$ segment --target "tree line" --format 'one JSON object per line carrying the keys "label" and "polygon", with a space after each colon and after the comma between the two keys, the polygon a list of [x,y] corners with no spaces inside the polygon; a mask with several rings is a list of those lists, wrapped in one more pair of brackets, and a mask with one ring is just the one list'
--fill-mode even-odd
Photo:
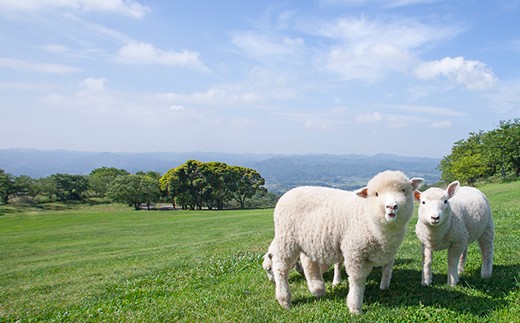
{"label": "tree line", "polygon": [[30,201],[44,200],[49,201],[75,201],[82,200],[88,197],[100,197],[107,198],[115,202],[123,203],[133,206],[136,210],[145,205],[150,209],[155,203],[162,202],[171,204],[172,208],[191,209],[220,209],[234,207],[265,207],[274,205],[276,197],[264,187],[265,181],[256,170],[239,166],[233,166],[220,162],[202,162],[195,160],[188,160],[183,164],[170,170],[163,175],[157,172],[139,172],[132,174],[123,169],[119,169],[112,167],[103,167],[95,169],[88,175],[54,174],[45,178],[35,179],[28,176],[14,176],[0,169],[0,202],[7,205],[12,199],[24,199]]}
{"label": "tree line", "polygon": [[497,128],[487,132],[483,131],[473,132],[469,133],[469,137],[455,142],[450,154],[442,159],[439,166],[442,180],[449,182],[456,180],[472,185],[478,180],[485,180],[495,176],[500,176],[505,179],[509,176],[513,176],[517,179],[520,175],[520,118],[516,118],[511,120],[502,120]]}

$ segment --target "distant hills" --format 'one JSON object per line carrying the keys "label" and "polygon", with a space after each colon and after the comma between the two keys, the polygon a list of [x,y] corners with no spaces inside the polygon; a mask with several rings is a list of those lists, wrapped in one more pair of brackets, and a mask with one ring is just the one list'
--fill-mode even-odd
{"label": "distant hills", "polygon": [[228,164],[249,167],[255,169],[265,178],[267,188],[271,191],[277,193],[284,192],[293,187],[304,185],[317,185],[348,189],[354,189],[363,186],[372,176],[381,171],[392,169],[402,170],[410,177],[423,177],[429,185],[439,182],[440,172],[436,169],[441,159],[420,157],[407,157],[384,154],[370,156],[353,154],[343,155],[321,154],[296,155],[256,154],[245,154],[194,152],[115,153],[103,152],[84,152],[59,150],[12,149],[0,150],[0,168],[13,175],[27,175],[34,178],[46,177],[53,174],[62,173],[88,175],[93,169],[105,166],[124,169],[132,173],[139,171],[156,171],[162,174],[190,159],[207,162],[212,161],[220,161]]}

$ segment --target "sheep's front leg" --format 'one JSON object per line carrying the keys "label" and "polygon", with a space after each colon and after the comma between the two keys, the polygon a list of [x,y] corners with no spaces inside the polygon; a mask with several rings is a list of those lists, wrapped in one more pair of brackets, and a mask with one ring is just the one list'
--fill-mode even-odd
{"label": "sheep's front leg", "polygon": [[451,245],[448,250],[448,271],[447,284],[451,286],[455,286],[459,280],[458,270],[459,262],[461,256],[464,251],[465,247],[463,246]]}
{"label": "sheep's front leg", "polygon": [[368,276],[373,267],[365,265],[365,266],[360,265],[353,268],[355,269],[348,272],[349,290],[346,302],[349,309],[352,314],[361,314],[365,288]]}
{"label": "sheep's front leg", "polygon": [[380,289],[382,290],[387,289],[389,288],[393,270],[394,260],[392,260],[387,264],[382,267],[382,276],[380,284]]}
{"label": "sheep's front leg", "polygon": [[291,293],[289,285],[289,272],[292,265],[286,262],[282,262],[274,256],[273,263],[273,270],[274,278],[276,286],[276,298],[281,306],[288,309],[291,305]]}
{"label": "sheep's front leg", "polygon": [[325,290],[325,284],[323,279],[321,265],[318,263],[311,260],[305,255],[301,253],[301,257],[300,257],[303,269],[307,282],[308,287],[310,291],[313,295],[317,297],[321,297],[325,295],[326,291]]}
{"label": "sheep's front leg", "polygon": [[431,284],[433,275],[432,276],[432,271],[431,267],[432,267],[433,252],[432,250],[428,248],[423,244],[422,247],[422,268],[423,266],[422,274],[421,283],[423,286],[427,286]]}

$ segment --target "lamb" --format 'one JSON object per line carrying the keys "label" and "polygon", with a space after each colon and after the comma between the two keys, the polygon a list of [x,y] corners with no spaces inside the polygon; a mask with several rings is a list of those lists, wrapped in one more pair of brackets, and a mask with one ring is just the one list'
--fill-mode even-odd
{"label": "lamb", "polygon": [[[270,245],[267,253],[263,257],[263,261],[262,266],[267,275],[268,279],[272,282],[274,282],[274,276],[272,270],[272,260],[274,249],[274,239]],[[298,261],[294,267],[297,272],[301,275],[304,275],[307,279],[306,270],[312,270],[312,268],[307,268],[309,262],[309,258],[302,253],[300,255],[300,261]],[[341,263],[335,263],[334,266],[334,273],[332,285],[335,286],[339,285],[341,282]],[[325,272],[329,269],[330,264],[321,264],[320,266],[321,274]]]}
{"label": "lamb", "polygon": [[415,191],[415,199],[420,202],[418,210],[418,221],[416,225],[416,234],[422,244],[422,264],[423,268],[421,282],[424,286],[432,284],[432,274],[431,270],[433,251],[448,249],[448,274],[447,281],[448,285],[454,286],[458,283],[459,275],[463,272],[466,260],[468,244],[478,240],[482,256],[481,278],[489,278],[492,274],[494,243],[494,226],[489,203],[485,195],[478,189],[471,187],[461,187],[459,181],[454,181],[444,190],[437,188],[430,188],[422,193]]}
{"label": "lamb", "polygon": [[379,288],[384,289],[389,287],[394,259],[403,239],[414,208],[414,192],[424,180],[420,178],[408,179],[401,171],[385,171],[374,176],[365,187],[353,192],[330,188],[306,186],[290,190],[281,197],[274,210],[274,223],[275,231],[273,260],[273,271],[276,287],[276,298],[282,307],[287,308],[291,307],[291,295],[288,279],[288,274],[302,252],[309,258],[307,277],[308,287],[315,296],[324,296],[325,286],[319,268],[319,264],[344,262],[349,282],[349,291],[346,302],[351,314],[361,314],[365,287],[367,278],[373,267],[383,266],[383,274]]}

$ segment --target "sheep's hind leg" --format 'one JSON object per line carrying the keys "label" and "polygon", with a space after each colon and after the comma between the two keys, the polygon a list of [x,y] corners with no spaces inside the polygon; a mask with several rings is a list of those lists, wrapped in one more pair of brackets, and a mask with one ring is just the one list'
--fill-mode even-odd
{"label": "sheep's hind leg", "polygon": [[466,262],[467,254],[468,247],[466,245],[466,247],[462,253],[459,259],[457,271],[459,276],[461,274],[465,271],[464,270]]}
{"label": "sheep's hind leg", "polygon": [[307,282],[308,287],[310,292],[316,297],[320,297],[324,296],[326,292],[325,289],[325,284],[323,279],[321,265],[318,263],[313,261],[306,256],[302,253],[300,257],[303,269]]}
{"label": "sheep's hind leg", "polygon": [[340,261],[334,264],[334,275],[332,285],[335,286],[339,285],[341,282],[341,270],[342,270]]}
{"label": "sheep's hind leg", "polygon": [[482,257],[481,278],[490,278],[492,275],[493,260],[494,246],[494,228],[493,223],[491,219],[483,234],[478,240],[479,246],[481,251]]}

